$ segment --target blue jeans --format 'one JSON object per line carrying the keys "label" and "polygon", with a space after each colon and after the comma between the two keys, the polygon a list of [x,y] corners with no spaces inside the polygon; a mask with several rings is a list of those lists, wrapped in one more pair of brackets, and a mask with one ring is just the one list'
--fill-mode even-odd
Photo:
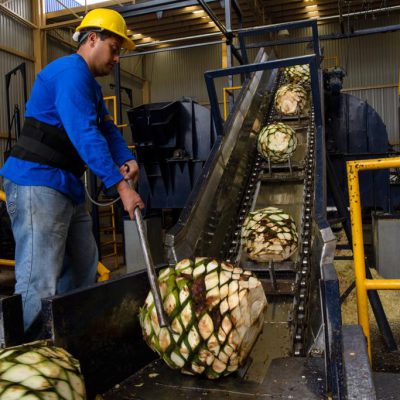
{"label": "blue jeans", "polygon": [[68,197],[53,189],[43,186],[20,186],[6,179],[3,186],[6,193],[6,202],[16,244],[16,264],[15,268],[16,280],[15,293],[22,295],[24,324],[25,331],[29,328],[41,311],[41,299],[89,285],[95,282],[98,259],[97,247],[92,232],[92,222],[89,214],[85,208],[85,204],[74,205]]}

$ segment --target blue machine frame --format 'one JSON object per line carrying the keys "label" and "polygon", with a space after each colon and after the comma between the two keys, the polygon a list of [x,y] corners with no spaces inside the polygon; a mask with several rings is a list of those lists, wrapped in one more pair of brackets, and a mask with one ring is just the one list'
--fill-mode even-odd
{"label": "blue machine frame", "polygon": [[[283,24],[240,32],[239,39],[243,61],[248,61],[245,45],[244,37],[258,33],[305,27],[312,27],[313,46],[315,54],[311,55],[244,65],[226,69],[208,71],[204,74],[211,107],[211,112],[218,136],[224,136],[224,125],[218,105],[218,99],[215,87],[214,79],[237,74],[242,74],[246,76],[253,72],[278,68],[301,64],[310,64],[311,86],[314,110],[316,131],[316,158],[320,162],[316,164],[315,179],[315,215],[319,239],[322,243],[322,254],[320,262],[321,275],[320,284],[320,296],[322,304],[322,317],[324,326],[325,346],[326,385],[327,391],[332,393],[335,399],[344,398],[346,394],[345,372],[343,365],[343,348],[342,325],[340,305],[339,285],[336,273],[332,264],[333,260],[332,254],[335,247],[335,238],[329,226],[326,215],[325,137],[322,110],[322,73],[318,70],[321,57],[318,35],[317,21],[303,21],[295,23]],[[330,249],[330,256],[326,256]]]}

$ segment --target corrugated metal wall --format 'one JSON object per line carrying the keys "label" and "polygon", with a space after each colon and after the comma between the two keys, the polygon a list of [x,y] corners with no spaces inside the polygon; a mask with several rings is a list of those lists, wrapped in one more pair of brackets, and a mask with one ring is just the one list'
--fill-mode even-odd
{"label": "corrugated metal wall", "polygon": [[[394,32],[340,40],[325,40],[321,42],[326,57],[337,56],[347,73],[344,83],[344,89],[370,103],[381,116],[386,124],[391,142],[396,143],[400,142],[397,103],[397,85],[400,54],[400,32]],[[163,52],[142,57],[132,57],[121,61],[122,69],[143,77],[150,81],[151,95],[151,102],[173,101],[185,96],[195,98],[200,104],[208,104],[208,97],[204,80],[204,71],[221,67],[222,54],[220,45],[214,45],[189,49]],[[22,26],[10,18],[0,14],[0,44],[32,56],[32,34],[30,29]],[[59,30],[48,39],[48,61],[73,52],[57,38],[70,40],[71,31]],[[392,15],[377,15],[376,20],[360,18],[351,20],[349,24],[355,29],[363,29],[377,25],[389,25],[397,23],[399,17]],[[129,73],[121,72],[121,85],[133,89],[133,103],[135,107],[142,103],[142,82]],[[0,64],[0,73],[3,75],[24,60],[1,51]],[[304,44],[277,47],[278,54],[283,57],[305,54],[309,52]],[[1,100],[0,115],[0,130],[3,135],[6,131],[5,95],[4,80],[0,79]],[[31,10],[28,2],[9,2],[13,9],[26,19],[31,19]],[[335,22],[319,25],[320,35],[340,32],[339,25]],[[101,78],[105,96],[115,94],[110,86],[113,82],[113,77]],[[227,85],[227,79],[218,79],[216,83],[219,99],[222,104],[222,88]],[[28,73],[28,93],[31,89],[33,78],[33,64],[27,61]],[[125,123],[129,100],[127,95],[123,92],[124,114]],[[12,94],[20,101],[22,93],[16,81],[15,87]],[[305,30],[297,30],[294,35],[300,37],[309,35]],[[251,49],[250,61],[258,50]],[[125,136],[130,142],[130,132],[125,129]],[[235,84],[239,81],[236,77]]]}
{"label": "corrugated metal wall", "polygon": [[[221,52],[221,45],[208,46],[172,51],[166,51],[145,56],[145,76],[151,83],[151,98],[152,102],[159,102],[179,100],[182,96],[191,97],[202,104],[208,104],[208,97],[204,77],[204,71],[221,68],[222,57]],[[227,80],[223,78],[216,81],[217,94],[222,93],[222,88],[227,85]]]}
{"label": "corrugated metal wall", "polygon": [[[321,44],[326,58],[333,57],[338,57],[339,65],[343,67],[346,72],[343,86],[344,90],[368,102],[380,115],[386,125],[390,143],[399,143],[399,122],[397,89],[400,58],[400,31],[382,34],[370,35],[338,40],[322,40]],[[355,30],[371,28],[380,25],[391,25],[398,24],[398,16],[392,15],[377,15],[375,21],[369,16],[365,19],[361,17],[351,19],[349,24]],[[279,46],[278,51],[280,56],[287,57],[304,54],[309,52],[306,48],[307,43],[302,44]],[[330,23],[319,26],[319,34],[323,35],[340,32],[340,26],[336,23]],[[311,34],[303,29],[296,32],[294,37],[304,37]],[[345,24],[347,29],[347,19]]]}
{"label": "corrugated metal wall", "polygon": [[[32,62],[28,61],[21,57],[0,50],[0,166],[3,162],[3,154],[6,148],[8,128],[6,102],[6,86],[4,76],[19,65],[24,62],[26,63],[27,82],[28,95],[30,93],[34,78],[34,66]],[[32,33],[31,29],[25,27],[0,12],[0,46],[12,49],[33,58]],[[10,94],[11,112],[16,104],[20,105],[22,115],[24,111],[23,89],[21,73],[12,76],[10,83]],[[29,20],[31,17],[31,10],[29,2],[14,1],[9,3],[9,7],[16,13],[24,18]]]}

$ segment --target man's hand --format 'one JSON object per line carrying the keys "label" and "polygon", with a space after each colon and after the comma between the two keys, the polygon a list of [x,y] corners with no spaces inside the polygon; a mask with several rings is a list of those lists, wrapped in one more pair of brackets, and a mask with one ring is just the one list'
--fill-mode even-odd
{"label": "man's hand", "polygon": [[134,184],[135,186],[139,178],[139,168],[137,162],[134,160],[129,160],[119,168],[121,173],[124,177],[125,180],[132,180]]}
{"label": "man's hand", "polygon": [[145,205],[137,192],[130,187],[128,183],[124,179],[115,185],[118,191],[124,206],[124,208],[129,214],[131,220],[134,220],[134,212],[136,207],[139,207],[140,209],[144,209]]}

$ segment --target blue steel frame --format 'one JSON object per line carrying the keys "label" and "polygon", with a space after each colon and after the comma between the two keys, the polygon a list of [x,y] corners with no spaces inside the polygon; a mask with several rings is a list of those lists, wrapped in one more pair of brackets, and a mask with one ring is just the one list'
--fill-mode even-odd
{"label": "blue steel frame", "polygon": [[[248,74],[262,70],[267,70],[301,64],[310,64],[311,88],[314,110],[314,117],[316,132],[316,143],[315,202],[314,212],[319,231],[329,228],[326,216],[326,205],[325,150],[321,92],[322,88],[322,76],[319,72],[320,54],[316,21],[298,23],[277,25],[273,26],[274,30],[287,28],[289,24],[291,28],[311,25],[313,29],[314,47],[316,54],[279,60],[269,61],[262,63],[242,65],[232,68],[208,71],[204,74],[210,102],[212,116],[218,136],[222,138],[224,131],[223,121],[220,113],[214,79],[237,74]],[[338,280],[333,266],[324,264],[324,273],[322,273],[320,283],[320,290],[325,337],[325,356],[327,390],[332,393],[334,399],[346,398],[346,391],[343,364],[342,326]],[[241,55],[246,58],[245,48]],[[253,33],[249,31],[249,35]]]}
{"label": "blue steel frame", "polygon": [[[346,39],[356,37],[382,33],[393,32],[400,30],[400,24],[387,26],[357,30],[353,32],[343,33],[336,33],[323,35],[319,35],[319,41],[328,40],[333,40]],[[246,49],[272,46],[281,45],[298,44],[303,43],[307,43],[313,40],[313,37],[300,37],[302,38],[282,39],[269,41],[258,43],[247,44]]]}
{"label": "blue steel frame", "polygon": [[238,34],[238,38],[240,46],[242,57],[245,64],[247,64],[248,60],[245,42],[245,37],[252,36],[259,33],[280,31],[285,29],[289,30],[298,28],[302,28],[311,27],[312,31],[312,37],[310,38],[313,42],[314,53],[317,59],[317,65],[319,66],[320,63],[321,53],[319,42],[317,20],[302,20],[304,21],[299,21],[287,23],[277,24],[264,27],[244,29],[240,30]]}
{"label": "blue steel frame", "polygon": [[296,57],[279,60],[269,61],[262,63],[242,65],[237,67],[208,71],[204,75],[210,102],[212,116],[216,129],[217,135],[223,135],[223,123],[218,104],[218,99],[215,86],[214,79],[224,77],[229,75],[246,74],[263,70],[267,70],[301,64],[310,64],[311,83],[311,87],[314,106],[315,120],[316,126],[317,128],[322,126],[322,113],[320,99],[321,99],[318,75],[318,65],[319,58],[315,55],[308,55],[306,56]]}

